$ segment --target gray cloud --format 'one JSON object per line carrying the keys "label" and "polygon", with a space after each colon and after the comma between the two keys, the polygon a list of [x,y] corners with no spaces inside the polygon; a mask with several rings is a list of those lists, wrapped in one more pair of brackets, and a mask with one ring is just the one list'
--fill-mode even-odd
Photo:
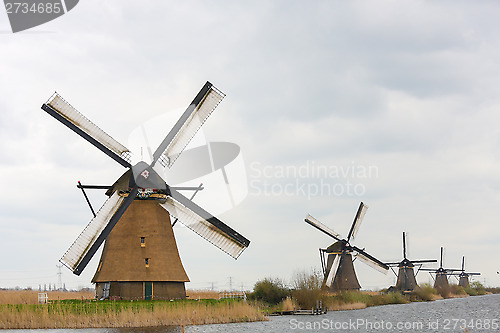
{"label": "gray cloud", "polygon": [[[220,218],[253,241],[250,248],[235,262],[183,228],[175,228],[180,250],[193,287],[207,287],[213,281],[223,288],[229,275],[250,287],[256,279],[266,276],[291,277],[295,270],[319,266],[316,249],[332,241],[303,223],[303,216],[308,212],[344,234],[361,199],[370,207],[356,243],[381,259],[392,260],[400,258],[401,231],[409,231],[412,255],[424,258],[436,258],[440,246],[447,246],[447,261],[452,264],[466,254],[470,270],[482,270],[489,285],[500,283],[486,258],[476,251],[499,252],[496,213],[500,183],[498,151],[499,143],[498,117],[499,56],[497,20],[498,4],[494,2],[399,2],[284,1],[247,3],[187,1],[181,4],[125,1],[115,4],[98,0],[81,2],[70,13],[33,30],[14,35],[1,33],[2,50],[0,54],[0,185],[0,227],[9,232],[0,237],[0,271],[24,278],[14,281],[0,280],[0,286],[43,284],[26,277],[24,265],[56,279],[56,262],[91,217],[75,181],[110,184],[123,172],[122,168],[39,109],[55,89],[81,112],[123,144],[136,125],[170,110],[185,107],[206,79],[211,81],[228,95],[203,128],[209,140],[232,141],[240,145],[249,173],[253,161],[265,166],[303,166],[307,161],[326,166],[376,165],[379,176],[356,180],[367,189],[363,196],[250,195],[242,204]],[[387,287],[394,279],[358,265],[359,275],[363,287]],[[67,271],[64,278],[70,286],[88,285],[95,266],[95,259],[81,277],[74,277]],[[281,186],[294,179],[274,177],[267,181]],[[105,200],[101,192],[91,194],[97,207]],[[10,265],[12,250],[17,252],[20,264]],[[207,277],[207,263],[219,269]],[[279,259],[269,258],[269,253],[283,253]],[[304,183],[314,183],[318,179],[304,178]],[[378,234],[386,234],[387,241],[381,242]],[[5,15],[0,25],[9,28]]]}

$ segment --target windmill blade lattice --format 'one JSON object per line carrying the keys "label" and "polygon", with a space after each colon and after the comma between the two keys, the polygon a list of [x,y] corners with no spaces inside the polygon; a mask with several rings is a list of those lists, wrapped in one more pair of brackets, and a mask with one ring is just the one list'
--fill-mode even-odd
{"label": "windmill blade lattice", "polygon": [[191,104],[154,153],[154,159],[150,166],[142,161],[133,166],[130,163],[130,153],[128,149],[103,131],[80,113],[56,93],[49,99],[47,103],[42,105],[42,109],[111,157],[123,166],[129,168],[106,192],[109,197],[96,215],[62,257],[60,261],[78,275],[80,274],[122,216],[137,196],[141,187],[141,198],[150,192],[156,192],[156,197],[165,198],[159,204],[191,229],[216,246],[236,259],[249,245],[250,241],[216,218],[169,186],[152,167],[157,161],[168,167],[172,165],[195,134],[218,105],[225,95],[213,86],[210,82],[206,82]]}
{"label": "windmill blade lattice", "polygon": [[347,240],[348,241],[355,238],[360,226],[368,208],[363,202],[361,202],[359,207],[352,225],[348,235]]}
{"label": "windmill blade lattice", "polygon": [[358,247],[353,246],[352,248],[357,252],[357,258],[358,258],[365,263],[373,268],[374,268],[385,274],[389,270],[389,266],[386,265],[386,264],[372,256],[363,250],[358,248]]}
{"label": "windmill blade lattice", "polygon": [[125,167],[130,167],[130,151],[124,146],[110,136],[79,112],[61,97],[58,93],[54,93],[45,104],[42,105],[42,109],[51,115],[102,151]]}
{"label": "windmill blade lattice", "polygon": [[116,192],[110,197],[106,201],[96,215],[66,252],[59,261],[72,270],[75,275],[80,275],[92,257],[109,234],[118,221],[135,198],[138,191],[136,187],[128,195],[126,199]]}
{"label": "windmill blade lattice", "polygon": [[341,240],[340,239],[341,236],[332,229],[323,224],[316,219],[310,215],[308,214],[305,219],[305,222],[309,224],[328,235],[337,240]]}
{"label": "windmill blade lattice", "polygon": [[159,204],[165,209],[174,217],[187,227],[226,253],[237,259],[251,242],[218,219],[210,214],[187,198],[182,195],[178,192],[171,188],[172,196],[167,198],[165,203]]}
{"label": "windmill blade lattice", "polygon": [[207,82],[165,138],[153,155],[152,167],[158,161],[164,166],[171,167],[187,145],[207,119],[226,95],[220,91],[209,82]]}
{"label": "windmill blade lattice", "polygon": [[329,272],[328,273],[325,284],[329,288],[331,287],[333,283],[339,267],[344,257],[343,255],[337,255],[335,257]]}

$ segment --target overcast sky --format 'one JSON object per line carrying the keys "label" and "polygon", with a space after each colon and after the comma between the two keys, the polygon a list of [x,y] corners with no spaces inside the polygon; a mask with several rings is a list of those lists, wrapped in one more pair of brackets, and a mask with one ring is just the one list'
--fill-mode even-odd
{"label": "overcast sky", "polygon": [[[231,1],[120,1],[84,0],[65,16],[27,31],[12,35],[5,10],[0,12],[0,287],[33,286],[57,282],[58,260],[90,220],[91,213],[75,183],[112,184],[125,169],[39,109],[55,90],[107,133],[127,146],[130,134],[142,123],[187,106],[207,79],[228,95],[203,127],[206,140],[238,143],[246,171],[248,194],[242,202],[218,217],[252,241],[250,246],[236,261],[179,224],[174,229],[183,263],[190,279],[189,289],[230,287],[250,289],[258,279],[275,276],[289,282],[297,271],[320,269],[318,248],[329,246],[334,241],[303,222],[307,212],[345,236],[361,200],[370,206],[354,243],[384,262],[402,259],[401,232],[408,231],[410,259],[438,259],[440,246],[446,247],[445,266],[458,269],[464,254],[468,271],[481,271],[480,281],[499,286],[500,229],[498,215],[500,184],[500,63],[500,4],[495,1],[258,1],[244,3]],[[396,282],[391,271],[386,276],[356,260],[355,265],[363,289],[383,288]],[[89,285],[98,260],[97,255],[79,278],[64,267],[62,278],[68,289]],[[105,199],[104,193],[96,192],[90,196],[98,208]],[[428,273],[419,273],[418,282],[431,281]],[[217,192],[207,186],[205,194]]]}

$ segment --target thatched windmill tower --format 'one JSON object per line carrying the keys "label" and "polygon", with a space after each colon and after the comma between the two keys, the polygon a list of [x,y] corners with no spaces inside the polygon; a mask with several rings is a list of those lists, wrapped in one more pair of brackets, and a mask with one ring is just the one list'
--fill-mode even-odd
{"label": "thatched windmill tower", "polygon": [[469,283],[469,276],[478,276],[482,274],[478,273],[474,273],[466,272],[465,269],[465,256],[463,256],[462,261],[462,267],[460,273],[454,273],[454,275],[458,275],[459,283],[459,285],[463,287],[463,288],[467,288],[470,286]]}
{"label": "thatched windmill tower", "polygon": [[[404,292],[410,292],[414,290],[417,286],[416,275],[424,263],[433,263],[438,261],[436,260],[408,260],[406,252],[406,241],[405,232],[403,232],[403,259],[401,262],[385,263],[390,267],[398,267],[397,280],[395,288]],[[418,269],[416,273],[414,271],[415,265],[417,265]]]}
{"label": "thatched windmill tower", "polygon": [[170,187],[159,175],[163,167],[171,167],[194,135],[220,102],[225,95],[208,82],[207,82],[160,145],[152,155],[150,164],[142,161],[134,165],[130,164],[130,153],[128,149],[115,140],[86,118],[56,93],[41,108],[112,158],[128,170],[111,186],[78,186],[82,188],[106,188],[109,197],[91,221],[63,256],[60,261],[77,275],[81,273],[101,245],[106,240],[99,265],[92,281],[96,284],[96,295],[100,298],[112,297],[129,299],[174,298],[185,298],[184,282],[189,281],[181,262],[171,224],[170,215],[174,217],[189,228],[236,259],[251,242],[180,193],[181,188]]}
{"label": "thatched windmill tower", "polygon": [[[325,249],[320,249],[320,256],[324,276],[323,287],[331,291],[352,290],[359,290],[361,287],[358,281],[354,268],[352,254],[372,267],[377,269],[384,273],[388,271],[389,267],[385,264],[364,251],[364,250],[350,244],[355,237],[368,207],[361,202],[350,230],[347,238],[342,239],[340,235],[317,220],[310,215],[307,215],[305,222],[311,225],[337,241]],[[327,259],[325,261],[325,255],[327,255]]]}
{"label": "thatched windmill tower", "polygon": [[109,296],[124,298],[140,298],[151,299],[154,295],[154,299],[167,298],[185,298],[185,292],[184,283],[189,281],[180,259],[168,212],[160,206],[155,199],[145,200],[136,199],[128,208],[106,239],[97,270],[92,280],[96,287],[96,294],[98,298],[105,298]]}
{"label": "thatched windmill tower", "polygon": [[427,271],[432,272],[436,275],[435,276],[434,288],[438,290],[439,291],[445,291],[449,289],[449,285],[448,276],[449,275],[455,271],[460,271],[456,269],[443,268],[443,253],[444,249],[442,246],[440,249],[440,266],[437,270],[433,269],[420,269],[423,271]]}

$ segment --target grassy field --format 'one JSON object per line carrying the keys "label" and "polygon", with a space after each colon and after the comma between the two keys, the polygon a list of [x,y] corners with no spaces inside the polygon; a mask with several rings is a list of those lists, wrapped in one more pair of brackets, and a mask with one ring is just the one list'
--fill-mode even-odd
{"label": "grassy field", "polygon": [[[93,292],[48,292],[49,304],[37,304],[38,298],[37,291],[5,291],[0,291],[0,329],[69,328],[116,327],[137,327],[179,325],[196,325],[218,323],[257,321],[266,320],[266,318],[259,309],[243,301],[207,299],[197,300],[193,299],[170,301],[95,301]],[[203,293],[199,291],[190,293],[191,297],[211,296],[215,298],[215,293]]]}
{"label": "grassy field", "polygon": [[[0,290],[0,304],[38,304],[38,291],[30,290]],[[65,291],[67,292],[59,291],[47,291],[48,301],[53,301],[70,299],[87,300],[93,300],[95,295],[93,291]],[[186,290],[186,294],[189,299],[219,299],[219,291],[207,290]]]}

